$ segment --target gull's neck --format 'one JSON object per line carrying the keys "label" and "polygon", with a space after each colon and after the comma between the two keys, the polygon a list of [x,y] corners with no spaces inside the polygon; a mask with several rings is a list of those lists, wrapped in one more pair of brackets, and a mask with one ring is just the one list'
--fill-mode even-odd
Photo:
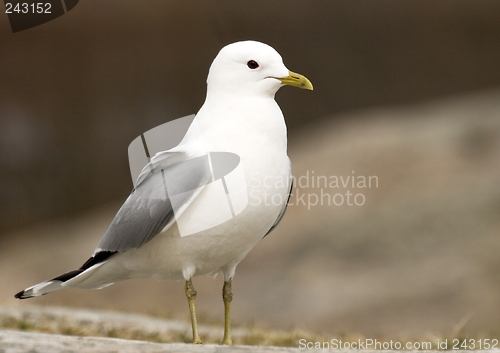
{"label": "gull's neck", "polygon": [[206,100],[195,119],[199,127],[208,149],[239,153],[251,147],[259,149],[271,148],[286,151],[286,127],[282,112],[274,99],[274,95],[265,94],[255,95],[242,95],[236,92],[229,93],[208,89]]}

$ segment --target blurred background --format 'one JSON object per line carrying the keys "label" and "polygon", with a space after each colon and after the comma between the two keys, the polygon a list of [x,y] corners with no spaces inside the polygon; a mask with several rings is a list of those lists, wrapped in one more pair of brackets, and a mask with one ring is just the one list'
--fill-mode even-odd
{"label": "blurred background", "polygon": [[[138,280],[119,283],[100,291],[69,290],[18,303],[11,296],[21,289],[80,266],[90,255],[132,187],[127,154],[128,144],[141,133],[167,121],[197,112],[204,100],[208,68],[221,47],[234,41],[250,39],[266,42],[278,50],[291,70],[304,74],[315,84],[313,93],[284,87],[276,96],[289,126],[289,151],[296,178],[305,175],[376,177],[379,183],[368,188],[302,186],[294,194],[363,194],[363,206],[292,204],[280,226],[248,255],[238,268],[234,283],[233,321],[239,325],[254,323],[280,329],[297,328],[328,334],[343,332],[391,336],[468,332],[499,337],[500,319],[500,1],[295,1],[128,1],[108,0],[104,2],[82,1],[69,13],[44,25],[13,34],[6,15],[0,16],[0,303],[6,305],[57,305],[94,307],[169,315],[189,320],[182,283]],[[196,278],[201,321],[222,323],[221,279]]]}

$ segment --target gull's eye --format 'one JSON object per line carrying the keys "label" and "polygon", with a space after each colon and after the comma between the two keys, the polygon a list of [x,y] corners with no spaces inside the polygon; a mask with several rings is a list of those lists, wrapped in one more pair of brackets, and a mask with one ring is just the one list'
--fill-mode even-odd
{"label": "gull's eye", "polygon": [[256,61],[252,60],[251,60],[247,62],[247,66],[251,69],[256,69],[260,66],[259,65]]}

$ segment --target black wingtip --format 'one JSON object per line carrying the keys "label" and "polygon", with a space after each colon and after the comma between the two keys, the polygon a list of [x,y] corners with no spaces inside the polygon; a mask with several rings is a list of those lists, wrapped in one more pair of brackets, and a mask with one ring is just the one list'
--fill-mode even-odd
{"label": "black wingtip", "polygon": [[[56,277],[51,280],[39,284],[51,283],[55,281],[65,282],[77,276],[89,268],[106,260],[111,256],[117,253],[117,251],[100,251],[93,256],[89,259],[82,265],[80,269],[67,272]],[[36,295],[32,295],[26,294],[26,290],[22,290],[13,296],[17,299],[28,299],[37,296],[48,294],[49,293],[41,293],[38,290]],[[28,288],[28,292],[32,292],[30,293],[33,294],[33,288],[39,285]]]}
{"label": "black wingtip", "polygon": [[21,291],[14,295],[16,296],[13,296],[17,299],[27,299],[32,297],[30,296],[25,297],[24,294],[25,291],[23,291],[25,290]]}

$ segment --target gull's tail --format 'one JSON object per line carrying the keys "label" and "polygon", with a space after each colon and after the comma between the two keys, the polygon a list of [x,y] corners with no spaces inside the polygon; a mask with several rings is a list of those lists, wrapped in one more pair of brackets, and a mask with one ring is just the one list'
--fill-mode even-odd
{"label": "gull's tail", "polygon": [[[115,254],[115,252],[102,251],[96,254],[92,257],[79,269],[67,272],[52,279],[43,282],[28,288],[14,295],[16,299],[26,299],[47,294],[56,291],[73,287],[79,287],[79,284],[88,279],[111,255]],[[102,288],[112,284],[113,283],[104,283],[106,284],[94,285],[89,288],[97,289]]]}

